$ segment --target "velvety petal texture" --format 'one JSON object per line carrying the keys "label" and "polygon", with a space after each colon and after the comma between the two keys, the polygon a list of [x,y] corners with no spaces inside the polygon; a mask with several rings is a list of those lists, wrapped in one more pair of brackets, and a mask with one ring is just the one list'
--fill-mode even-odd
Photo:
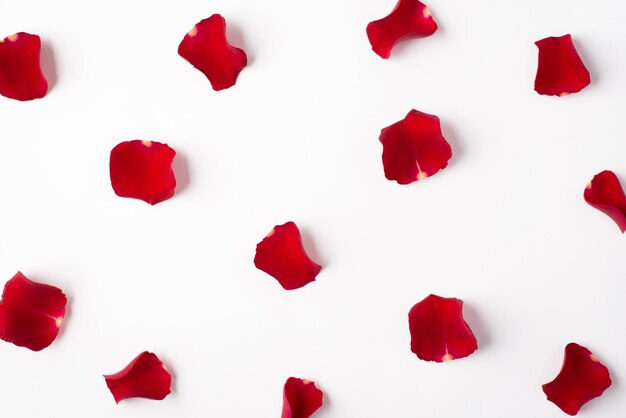
{"label": "velvety petal texture", "polygon": [[560,37],[549,37],[535,42],[539,50],[538,63],[538,67],[535,82],[535,90],[541,95],[563,96],[573,93],[578,92],[590,84],[590,76],[573,43],[571,35],[568,34]]}
{"label": "velvety petal texture", "polygon": [[599,362],[598,358],[586,348],[575,343],[570,343],[566,346],[564,361],[560,372],[554,380],[542,386],[544,393],[547,395],[547,399],[555,404],[568,415],[576,415],[584,404],[597,397],[601,396],[604,391],[611,386],[612,382],[610,376],[609,370]]}
{"label": "velvety petal texture", "polygon": [[596,175],[588,184],[584,192],[584,199],[588,204],[609,216],[618,226],[623,234],[626,230],[626,197],[622,187],[616,175],[611,171],[606,170]]}
{"label": "velvety petal texture", "polygon": [[306,253],[303,247],[300,233],[298,228],[294,222],[289,222],[277,226],[257,245],[254,262],[256,267],[274,277],[284,289],[289,290],[300,288],[313,281],[321,269],[321,266],[311,260]]}
{"label": "velvety petal texture", "polygon": [[0,40],[0,94],[5,97],[21,101],[27,101],[42,98],[47,94],[48,84],[40,66],[40,59],[41,41],[39,36],[31,34],[20,32]]}
{"label": "velvety petal texture", "polygon": [[315,385],[315,383],[309,380],[292,377],[289,377],[284,385],[283,400],[283,409],[281,418],[308,418],[323,405],[323,393]]}
{"label": "velvety petal texture", "polygon": [[35,351],[39,351],[49,346],[57,336],[65,315],[65,309],[67,301],[66,297],[62,291],[56,287],[31,281],[19,272],[6,283],[4,289],[0,303],[0,339]]}
{"label": "velvety petal texture", "polygon": [[135,358],[121,371],[111,375],[104,375],[107,387],[108,387],[117,403],[125,399],[138,397],[156,400],[162,400],[171,392],[171,376],[161,360],[154,354],[150,352],[144,351]]}
{"label": "velvety petal texture", "polygon": [[176,180],[172,168],[172,163],[176,152],[166,144],[152,141],[140,140],[133,140],[120,143],[110,153],[110,175],[112,187],[118,196],[123,197],[139,199],[153,205],[172,197],[176,186]]}
{"label": "velvety petal texture", "polygon": [[229,88],[234,85],[239,73],[247,64],[247,58],[244,51],[229,44],[226,37],[226,23],[224,18],[217,13],[195,25],[185,36],[179,46],[178,54],[203,73],[209,80],[213,89],[217,91]]}
{"label": "velvety petal texture", "polygon": [[442,362],[469,356],[478,348],[476,339],[472,331],[464,319],[462,313],[463,301],[455,298],[445,298],[431,294],[412,308],[409,313],[409,325],[411,337],[411,350],[419,358],[426,361]]}
{"label": "velvety petal texture", "polygon": [[385,59],[389,58],[392,49],[395,44],[400,41],[407,38],[418,38],[430,36],[436,31],[438,27],[426,5],[416,0],[399,0],[392,12],[387,16],[379,20],[375,21],[369,23],[366,30],[370,43],[374,52]]}
{"label": "velvety petal texture", "polygon": [[451,147],[442,135],[439,118],[416,110],[411,110],[404,119],[392,125],[382,129],[379,139],[383,146],[382,160],[386,179],[394,180],[401,184],[407,184],[431,176],[447,166],[448,162],[452,155]]}

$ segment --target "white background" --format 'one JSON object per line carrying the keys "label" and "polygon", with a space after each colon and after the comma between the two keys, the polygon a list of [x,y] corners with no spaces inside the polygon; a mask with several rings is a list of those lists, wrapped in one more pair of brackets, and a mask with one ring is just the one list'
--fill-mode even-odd
{"label": "white background", "polygon": [[[1,1],[1,37],[20,31],[39,34],[44,42],[44,68],[52,86],[45,99],[22,103],[0,97],[0,183],[4,203],[0,212],[0,279],[5,282],[19,269],[31,279],[60,286],[70,298],[69,313],[60,337],[42,353],[0,343],[2,416],[12,417],[280,417],[283,383],[288,376],[312,378],[325,393],[325,405],[316,418],[492,418],[565,417],[558,408],[546,400],[540,386],[558,374],[565,345],[572,340],[588,347],[609,367],[615,384],[601,397],[584,407],[581,417],[617,417],[625,413],[626,343],[625,315],[626,239],[608,217],[584,203],[583,189],[595,173],[609,168],[626,181],[626,5],[619,1],[480,1],[434,0],[428,4],[440,28],[434,36],[397,45],[388,61],[372,53],[364,30],[369,21],[384,17],[394,6],[393,0],[295,2],[284,0],[181,1]],[[449,167],[432,177],[405,187],[384,179],[379,130],[403,118],[411,108],[439,116],[454,153]],[[175,168],[179,183],[175,197],[156,206],[115,196],[109,183],[108,153],[119,141],[146,138],[168,143],[178,152]],[[479,350],[468,358],[443,364],[422,362],[409,350],[408,310],[430,293],[464,299],[466,318],[478,338]],[[232,89],[214,93],[205,77],[177,55],[177,46],[191,26],[216,12],[226,17],[231,42],[245,49],[250,61]],[[289,293],[253,265],[255,246],[274,225],[293,219],[304,233],[306,250],[324,267],[316,282]],[[563,98],[542,97],[532,90],[537,60],[536,39],[570,33],[592,77],[592,84],[580,93]],[[163,401],[131,400],[116,405],[101,375],[118,371],[143,349],[157,353],[174,373],[174,393]]]}

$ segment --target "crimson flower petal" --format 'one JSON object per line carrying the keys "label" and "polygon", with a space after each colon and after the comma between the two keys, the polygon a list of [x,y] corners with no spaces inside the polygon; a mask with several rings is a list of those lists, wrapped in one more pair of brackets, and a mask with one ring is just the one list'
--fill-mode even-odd
{"label": "crimson flower petal", "polygon": [[431,294],[412,308],[409,313],[409,325],[411,337],[411,351],[416,354],[418,358],[427,361],[441,362],[469,356],[478,348],[476,339],[472,331],[464,319],[462,313],[463,301],[455,298],[445,298]]}
{"label": "crimson flower petal", "polygon": [[119,372],[111,375],[104,375],[106,383],[114,398],[117,403],[125,399],[136,397],[158,400],[162,400],[170,393],[171,383],[171,376],[162,362],[156,355],[150,352],[144,351],[135,358],[123,369]]}
{"label": "crimson flower petal", "polygon": [[257,245],[254,262],[256,267],[274,277],[284,289],[289,290],[300,288],[313,281],[321,269],[321,266],[312,261],[306,253],[303,247],[300,232],[294,222],[289,222],[277,226]]}
{"label": "crimson flower petal", "polygon": [[590,205],[608,215],[618,226],[623,234],[626,230],[626,197],[617,176],[611,171],[606,170],[596,175],[587,186],[584,192],[585,201]]}
{"label": "crimson flower petal", "polygon": [[600,396],[612,383],[608,369],[600,363],[597,357],[586,348],[575,343],[569,343],[566,347],[562,369],[554,380],[542,386],[544,392],[547,396],[547,399],[555,404],[568,415],[576,415],[583,405],[593,399]]}
{"label": "crimson flower petal", "polygon": [[438,27],[426,5],[417,0],[399,0],[392,12],[387,16],[382,19],[368,23],[366,31],[370,42],[372,46],[373,51],[384,59],[389,58],[392,49],[395,44],[400,41],[407,38],[420,38],[430,36],[436,31]]}
{"label": "crimson flower petal", "polygon": [[57,336],[65,315],[66,297],[61,290],[53,286],[34,282],[25,277],[21,272],[17,272],[5,285],[0,304],[0,339],[35,351],[39,351],[49,346]]}
{"label": "crimson flower petal", "polygon": [[110,175],[112,187],[118,196],[139,199],[154,205],[173,196],[176,185],[176,180],[171,165],[176,152],[166,144],[152,141],[133,140],[120,143],[112,149],[110,157]]}
{"label": "crimson flower petal", "polygon": [[239,73],[247,64],[247,58],[244,51],[229,44],[226,37],[226,23],[224,18],[217,13],[195,25],[185,36],[179,46],[178,54],[203,73],[209,80],[215,91],[226,89],[234,85]]}
{"label": "crimson flower petal", "polygon": [[401,184],[407,184],[431,176],[447,166],[448,161],[452,155],[451,147],[442,135],[439,118],[416,110],[411,110],[404,119],[382,129],[379,139],[383,146],[382,158],[386,179],[394,180]]}
{"label": "crimson flower petal", "polygon": [[8,98],[25,101],[43,98],[47,93],[48,85],[40,66],[40,57],[41,41],[39,36],[20,32],[0,40],[0,94]]}
{"label": "crimson flower petal", "polygon": [[571,35],[569,34],[559,37],[549,37],[535,42],[539,50],[538,67],[535,82],[535,90],[540,94],[558,96],[563,96],[580,91],[585,87],[590,84],[590,75],[584,64],[578,54],[572,41]]}
{"label": "crimson flower petal", "polygon": [[292,377],[289,377],[284,385],[283,400],[283,409],[281,418],[308,418],[317,410],[322,406],[323,400],[323,393],[315,385],[315,383],[309,380]]}

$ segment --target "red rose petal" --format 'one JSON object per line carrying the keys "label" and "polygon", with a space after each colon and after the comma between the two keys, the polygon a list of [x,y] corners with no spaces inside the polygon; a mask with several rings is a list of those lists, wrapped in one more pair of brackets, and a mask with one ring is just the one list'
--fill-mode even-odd
{"label": "red rose petal", "polygon": [[438,27],[426,5],[416,0],[399,0],[392,12],[384,18],[376,21],[370,22],[367,27],[366,31],[374,52],[385,59],[389,58],[392,49],[395,44],[400,41],[407,38],[418,38],[430,36],[436,31]]}
{"label": "red rose petal", "polygon": [[299,230],[294,222],[288,222],[275,228],[257,245],[254,262],[256,267],[274,277],[284,289],[289,290],[300,288],[313,281],[321,269],[321,266],[312,261],[307,255],[303,247]]}
{"label": "red rose petal", "polygon": [[540,94],[558,96],[563,96],[580,91],[585,87],[590,84],[590,75],[584,64],[578,54],[572,41],[571,35],[568,34],[560,37],[549,37],[535,42],[539,50],[538,67],[535,83],[535,90]]}
{"label": "red rose petal", "polygon": [[411,110],[404,119],[392,125],[382,129],[379,139],[383,146],[382,158],[386,179],[394,180],[401,184],[408,184],[429,177],[447,166],[448,161],[452,155],[451,147],[442,135],[439,118],[416,110]]}
{"label": "red rose petal", "polygon": [[554,380],[541,386],[548,399],[569,415],[576,415],[583,405],[593,399],[600,396],[612,383],[608,369],[599,362],[598,358],[586,348],[574,343],[570,343],[566,346],[564,361],[560,372]]}
{"label": "red rose petal", "polygon": [[411,351],[416,354],[418,358],[427,361],[441,362],[466,357],[473,353],[478,348],[476,339],[469,326],[464,320],[462,313],[463,301],[455,298],[444,298],[431,294],[412,308],[409,313],[409,325],[411,336]]}
{"label": "red rose petal", "polygon": [[608,215],[619,227],[623,234],[626,230],[626,197],[617,176],[612,172],[607,170],[596,175],[587,186],[584,192],[584,199],[590,205]]}
{"label": "red rose petal", "polygon": [[153,205],[172,197],[176,186],[176,180],[171,165],[176,152],[166,144],[152,141],[133,140],[120,143],[112,149],[110,157],[110,175],[112,187],[118,196],[139,199]]}
{"label": "red rose petal", "polygon": [[132,362],[119,372],[111,375],[104,375],[106,383],[114,398],[117,403],[125,399],[136,397],[158,400],[162,400],[170,393],[171,383],[171,375],[158,357],[154,354],[150,352],[144,351],[131,361]]}
{"label": "red rose petal", "polygon": [[209,80],[215,91],[226,89],[234,85],[240,72],[247,64],[247,58],[244,51],[229,44],[226,38],[226,23],[224,18],[217,13],[195,25],[185,36],[178,48],[179,55],[185,59],[204,74]]}
{"label": "red rose petal", "polygon": [[40,57],[41,41],[39,36],[21,32],[0,40],[0,94],[8,98],[25,101],[42,98],[47,94],[48,85],[40,66]]}
{"label": "red rose petal", "polygon": [[323,400],[323,393],[316,387],[314,382],[304,379],[289,377],[284,385],[283,404],[283,409],[281,418],[308,418],[317,410],[322,406]]}
{"label": "red rose petal", "polygon": [[6,283],[4,289],[0,303],[0,338],[5,341],[10,342],[16,345],[28,348],[34,351],[39,351],[49,346],[56,338],[65,315],[66,297],[61,290],[53,286],[34,282],[27,278],[19,271],[15,276]]}

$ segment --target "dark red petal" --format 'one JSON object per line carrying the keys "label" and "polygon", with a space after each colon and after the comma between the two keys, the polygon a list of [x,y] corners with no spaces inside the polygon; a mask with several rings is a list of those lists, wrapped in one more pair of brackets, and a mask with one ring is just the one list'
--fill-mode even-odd
{"label": "dark red petal", "polygon": [[176,152],[166,144],[152,141],[133,140],[120,143],[112,149],[110,157],[110,174],[112,187],[118,196],[139,199],[153,205],[172,197],[176,186],[176,180],[171,167]]}
{"label": "dark red petal", "polygon": [[289,290],[300,288],[313,281],[321,269],[321,266],[312,261],[306,254],[302,244],[300,232],[294,222],[288,222],[283,225],[276,226],[257,246],[254,262],[256,267],[274,277],[284,289]]}
{"label": "dark red petal", "polygon": [[535,83],[535,90],[540,94],[558,96],[563,96],[580,91],[585,87],[590,84],[590,75],[584,64],[578,54],[572,41],[571,35],[568,34],[560,37],[549,37],[535,42],[539,50],[538,67]]}
{"label": "dark red petal", "polygon": [[599,362],[598,358],[586,348],[574,343],[570,343],[566,346],[564,361],[560,372],[554,380],[542,386],[544,392],[547,396],[548,400],[556,404],[561,410],[570,415],[576,415],[583,405],[593,399],[600,396],[612,383],[608,369]]}
{"label": "dark red petal", "polygon": [[411,350],[419,358],[426,361],[442,362],[469,356],[478,348],[476,339],[469,326],[464,320],[462,313],[463,301],[455,298],[444,298],[431,294],[412,308],[409,313],[409,325],[411,336]]}
{"label": "dark red petal", "polygon": [[119,372],[111,375],[104,375],[106,383],[114,398],[117,403],[125,399],[136,397],[158,400],[162,400],[170,393],[171,383],[171,376],[162,362],[156,355],[150,352],[144,351],[131,361],[132,362]]}
{"label": "dark red petal", "polygon": [[238,75],[248,62],[244,51],[229,44],[226,37],[226,23],[224,18],[217,13],[195,25],[185,36],[178,48],[179,55],[185,59],[204,74],[209,80],[214,90],[218,91],[229,88],[235,84]]}
{"label": "dark red petal", "polygon": [[596,175],[587,186],[584,192],[585,201],[590,205],[608,215],[618,226],[623,234],[626,230],[626,197],[617,176],[612,172],[607,170]]}
{"label": "dark red petal", "polygon": [[66,297],[61,290],[53,286],[34,282],[27,278],[19,271],[15,276],[6,283],[4,289],[0,303],[0,338],[5,341],[37,351],[41,350],[49,346],[56,338],[65,315]]}
{"label": "dark red petal", "polygon": [[404,119],[392,125],[382,129],[379,139],[383,146],[382,158],[386,179],[394,180],[401,184],[407,184],[431,176],[447,166],[448,161],[452,155],[451,147],[442,135],[439,118],[416,110],[411,110]]}
{"label": "dark red petal", "polygon": [[40,66],[40,57],[41,41],[39,36],[21,32],[0,40],[0,94],[8,98],[24,101],[42,98],[47,94],[48,85]]}
{"label": "dark red petal", "polygon": [[284,385],[283,400],[283,409],[281,418],[308,418],[318,409],[322,406],[323,400],[323,393],[316,387],[314,382],[304,379],[289,377]]}
{"label": "dark red petal", "polygon": [[392,12],[384,18],[376,21],[370,22],[367,27],[366,31],[374,52],[385,59],[389,58],[392,49],[395,44],[400,41],[407,38],[418,38],[430,36],[436,31],[438,27],[426,5],[416,0],[399,0]]}

